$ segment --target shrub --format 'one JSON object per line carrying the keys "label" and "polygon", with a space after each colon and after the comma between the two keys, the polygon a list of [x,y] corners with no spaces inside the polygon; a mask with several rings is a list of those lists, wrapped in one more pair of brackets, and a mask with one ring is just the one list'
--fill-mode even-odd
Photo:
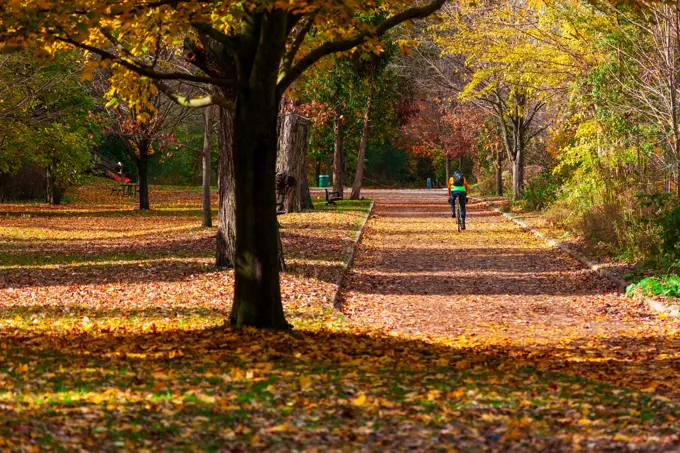
{"label": "shrub", "polygon": [[545,208],[551,204],[556,200],[558,192],[562,184],[561,178],[558,178],[549,171],[543,171],[538,174],[529,180],[525,187],[524,193],[522,198],[525,203],[525,207],[530,210],[540,210]]}
{"label": "shrub", "polygon": [[661,249],[668,262],[674,262],[680,260],[680,198],[667,193],[656,193],[654,194],[640,194],[641,206],[647,208],[647,215],[644,220],[653,227],[655,226],[661,241]]}
{"label": "shrub", "polygon": [[652,277],[643,279],[639,283],[630,285],[627,289],[627,295],[630,297],[639,294],[643,296],[658,296],[671,297],[675,298],[680,297],[680,276],[674,275],[667,275],[669,276],[657,277]]}
{"label": "shrub", "polygon": [[632,191],[624,191],[609,196],[607,202],[594,203],[581,197],[574,197],[559,199],[552,204],[546,213],[546,218],[549,222],[565,228],[583,237],[590,242],[602,246],[610,253],[616,254],[623,258],[635,261],[642,259],[658,261],[661,250],[660,228],[657,223],[650,222],[648,218],[655,217],[650,213],[650,209],[641,205]]}

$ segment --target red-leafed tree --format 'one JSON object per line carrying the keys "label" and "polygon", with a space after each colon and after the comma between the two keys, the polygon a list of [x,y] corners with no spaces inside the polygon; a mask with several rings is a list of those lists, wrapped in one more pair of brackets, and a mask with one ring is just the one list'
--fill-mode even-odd
{"label": "red-leafed tree", "polygon": [[461,159],[474,153],[478,132],[483,119],[483,112],[474,106],[453,104],[437,100],[421,100],[416,101],[409,110],[409,118],[401,127],[401,144],[412,153],[419,156],[432,158],[443,157],[446,163],[446,178],[449,179],[451,171],[450,165],[451,159]]}
{"label": "red-leafed tree", "polygon": [[150,99],[155,111],[142,112],[132,109],[125,103],[120,103],[115,106],[110,106],[106,108],[109,131],[119,137],[128,155],[138,168],[138,174],[140,210],[150,209],[148,186],[148,164],[150,156],[157,152],[161,152],[169,146],[176,144],[174,133],[175,128],[182,123],[190,111],[158,95]]}

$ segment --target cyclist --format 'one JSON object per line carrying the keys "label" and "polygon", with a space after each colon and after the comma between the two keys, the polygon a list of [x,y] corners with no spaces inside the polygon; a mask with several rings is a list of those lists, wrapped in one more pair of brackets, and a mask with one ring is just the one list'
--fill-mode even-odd
{"label": "cyclist", "polygon": [[460,205],[462,220],[462,230],[466,229],[465,228],[467,193],[469,186],[463,174],[458,170],[456,170],[453,176],[449,178],[448,184],[449,200],[452,210],[452,217],[455,217],[455,201],[458,197]]}

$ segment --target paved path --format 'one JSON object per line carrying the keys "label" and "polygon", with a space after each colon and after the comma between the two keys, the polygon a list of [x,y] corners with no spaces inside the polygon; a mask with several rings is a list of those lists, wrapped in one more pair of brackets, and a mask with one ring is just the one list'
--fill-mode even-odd
{"label": "paved path", "polygon": [[662,328],[662,322],[642,305],[625,298],[611,283],[564,254],[557,252],[480,203],[470,204],[466,232],[458,233],[449,212],[444,191],[370,191],[363,195],[377,200],[375,214],[370,221],[341,299],[345,313],[355,321],[374,327],[415,335],[484,337],[485,341],[530,343],[561,342],[568,338],[581,338],[596,335],[610,335],[627,329]]}

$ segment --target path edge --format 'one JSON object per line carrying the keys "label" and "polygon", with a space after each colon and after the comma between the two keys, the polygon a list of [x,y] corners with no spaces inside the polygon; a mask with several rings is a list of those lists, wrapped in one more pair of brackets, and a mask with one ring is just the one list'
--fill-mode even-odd
{"label": "path edge", "polygon": [[355,258],[356,251],[363,237],[364,231],[369,219],[371,218],[375,205],[375,201],[373,200],[363,220],[361,225],[356,234],[355,239],[350,248],[348,257],[346,262],[343,263],[343,270],[336,284],[336,290],[332,302],[333,307],[337,310],[340,310],[339,299],[342,291],[344,287],[345,281]]}
{"label": "path edge", "polygon": [[[625,292],[630,283],[618,277],[602,266],[593,262],[581,254],[568,247],[562,243],[549,238],[539,231],[510,214],[493,207],[488,202],[479,199],[485,206],[492,209],[520,227],[543,241],[550,246],[559,250],[575,259],[585,266],[606,278],[618,286],[621,290]],[[676,306],[668,306],[658,301],[647,298],[641,298],[652,311],[670,316],[676,318],[680,317],[680,304]]]}

